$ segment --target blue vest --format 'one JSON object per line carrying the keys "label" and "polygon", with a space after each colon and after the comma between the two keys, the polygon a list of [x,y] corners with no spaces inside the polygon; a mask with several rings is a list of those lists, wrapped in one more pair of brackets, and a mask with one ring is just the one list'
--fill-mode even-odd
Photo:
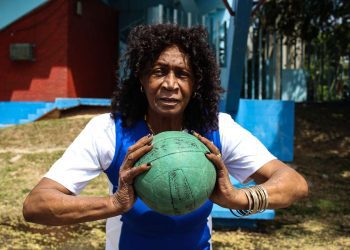
{"label": "blue vest", "polygon": [[[161,250],[165,249],[172,250],[177,250],[184,249],[189,250],[194,249],[199,250],[210,249],[210,230],[207,225],[207,219],[211,212],[213,204],[210,200],[206,201],[201,207],[190,213],[178,216],[169,216],[158,213],[147,206],[141,199],[137,198],[133,208],[121,216],[122,226],[122,230],[119,242],[119,249],[124,250],[135,250],[139,249],[146,250]],[[150,133],[145,121],[141,120],[133,126],[129,128],[123,127],[121,117],[118,115],[115,120],[116,138],[116,144],[114,157],[110,166],[105,172],[113,186],[113,192],[116,192],[118,188],[119,170],[127,151],[128,147],[136,143],[142,137]],[[221,144],[218,130],[204,134],[210,140],[221,150]]]}

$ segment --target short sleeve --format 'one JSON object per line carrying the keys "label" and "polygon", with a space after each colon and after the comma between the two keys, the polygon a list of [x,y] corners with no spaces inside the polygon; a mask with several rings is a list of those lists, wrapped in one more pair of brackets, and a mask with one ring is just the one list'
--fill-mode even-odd
{"label": "short sleeve", "polygon": [[240,126],[232,119],[230,115],[223,113],[219,113],[219,126],[220,138],[222,146],[222,158],[230,174],[242,183],[248,180],[250,176],[266,163],[274,159],[276,159],[259,140],[248,131]]}
{"label": "short sleeve", "polygon": [[114,121],[107,113],[93,118],[86,126],[67,149],[60,159],[57,160],[45,175],[44,177],[49,178],[59,183],[75,194],[79,194],[89,181],[98,176],[102,171],[108,167],[112,160],[114,154],[115,140]]}

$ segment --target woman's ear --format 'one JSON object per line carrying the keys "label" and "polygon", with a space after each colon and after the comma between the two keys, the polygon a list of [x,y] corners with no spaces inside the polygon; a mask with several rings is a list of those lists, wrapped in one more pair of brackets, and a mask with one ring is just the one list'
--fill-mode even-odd
{"label": "woman's ear", "polygon": [[145,85],[147,81],[146,82],[146,77],[144,76],[140,76],[142,77],[138,77],[141,87],[144,88]]}
{"label": "woman's ear", "polygon": [[140,77],[138,77],[138,79],[140,83],[140,92],[143,93],[144,93],[145,85],[147,82],[147,77],[146,79],[145,75],[144,75]]}
{"label": "woman's ear", "polygon": [[192,98],[199,99],[201,98],[200,90],[200,86],[197,84],[195,84],[193,89]]}

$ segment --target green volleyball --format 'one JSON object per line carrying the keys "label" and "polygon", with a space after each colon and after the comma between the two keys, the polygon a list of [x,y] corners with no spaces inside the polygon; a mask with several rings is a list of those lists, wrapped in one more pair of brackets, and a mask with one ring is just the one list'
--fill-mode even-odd
{"label": "green volleyball", "polygon": [[215,167],[211,161],[206,158],[205,153],[209,151],[207,147],[192,135],[184,132],[174,131],[167,131],[155,135],[152,143],[154,148],[138,160],[135,165],[136,167],[146,163],[151,163],[152,167],[147,171],[136,177],[134,181],[134,187],[137,195],[152,209],[160,213],[168,215],[180,215],[188,213],[201,206],[210,196],[214,188],[216,180],[216,172]]}

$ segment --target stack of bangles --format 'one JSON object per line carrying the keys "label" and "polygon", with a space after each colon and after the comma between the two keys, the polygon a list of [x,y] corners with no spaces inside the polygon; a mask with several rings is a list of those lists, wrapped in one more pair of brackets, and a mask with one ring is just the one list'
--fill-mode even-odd
{"label": "stack of bangles", "polygon": [[241,189],[245,194],[248,200],[248,210],[237,210],[233,211],[231,208],[230,210],[233,215],[237,217],[243,216],[247,216],[253,214],[260,213],[266,210],[268,206],[268,194],[265,188],[260,185],[256,185],[258,186],[247,187],[249,188],[243,188]]}

